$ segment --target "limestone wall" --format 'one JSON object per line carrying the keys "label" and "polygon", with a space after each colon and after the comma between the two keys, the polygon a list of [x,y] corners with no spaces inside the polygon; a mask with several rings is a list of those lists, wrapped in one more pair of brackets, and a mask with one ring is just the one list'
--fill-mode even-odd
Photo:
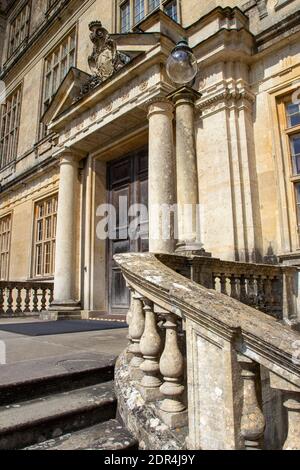
{"label": "limestone wall", "polygon": [[58,186],[59,170],[57,166],[39,176],[37,175],[33,178],[15,188],[13,192],[9,192],[1,196],[0,205],[0,217],[10,213],[12,218],[11,235],[10,260],[9,277],[11,280],[24,281],[32,277],[31,255],[33,244],[34,205],[37,200],[38,201],[58,191]]}

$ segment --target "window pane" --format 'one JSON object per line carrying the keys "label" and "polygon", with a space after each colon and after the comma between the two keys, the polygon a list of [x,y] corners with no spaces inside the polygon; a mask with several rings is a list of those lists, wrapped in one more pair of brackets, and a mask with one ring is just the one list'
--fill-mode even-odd
{"label": "window pane", "polygon": [[294,174],[300,174],[300,134],[291,137],[291,150],[293,162],[293,170]]}
{"label": "window pane", "polygon": [[21,11],[17,16],[11,23],[10,27],[9,50],[9,56],[13,54],[16,50],[28,36],[29,32],[29,24],[30,10],[29,5],[25,5]]}
{"label": "window pane", "polygon": [[34,276],[48,276],[54,274],[54,254],[55,246],[56,226],[57,194],[39,203],[36,207],[35,232],[35,247],[34,254],[35,252],[34,267]]}
{"label": "window pane", "polygon": [[300,183],[296,184],[295,183],[296,200],[297,218],[298,223],[298,227],[300,227]]}
{"label": "window pane", "polygon": [[125,33],[129,31],[130,29],[130,3],[128,0],[126,3],[121,6],[120,14],[121,18],[121,33]]}
{"label": "window pane", "polygon": [[9,257],[10,243],[10,233],[11,215],[6,216],[0,219],[0,280],[8,280]]}
{"label": "window pane", "polygon": [[149,0],[149,12],[153,11],[154,9],[159,7],[160,5],[160,0]]}
{"label": "window pane", "polygon": [[1,105],[0,110],[1,114],[0,129],[1,127],[0,138],[0,146],[1,150],[0,157],[0,166],[3,167],[16,159],[17,146],[18,140],[18,133],[20,117],[20,104],[21,97],[20,88],[8,97],[5,104]]}
{"label": "window pane", "polygon": [[144,0],[135,0],[135,10],[134,17],[135,23],[137,23],[141,21],[144,17],[145,13],[144,12]]}
{"label": "window pane", "polygon": [[169,16],[175,21],[178,21],[177,8],[177,0],[173,0],[169,2],[168,2],[164,8],[165,13]]}
{"label": "window pane", "polygon": [[300,125],[300,104],[288,104],[287,107],[287,115],[288,127],[292,127],[298,125]]}
{"label": "window pane", "polygon": [[[75,66],[76,31],[72,31],[72,33],[64,39],[61,43],[45,60],[44,90],[44,96],[42,113],[44,113],[48,108],[62,81],[63,81],[71,67]],[[41,124],[41,137],[44,137],[47,133],[47,127]]]}

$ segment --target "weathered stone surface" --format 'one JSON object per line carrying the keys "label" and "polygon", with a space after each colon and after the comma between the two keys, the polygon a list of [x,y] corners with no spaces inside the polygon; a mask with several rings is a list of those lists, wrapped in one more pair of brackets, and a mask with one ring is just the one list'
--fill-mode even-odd
{"label": "weathered stone surface", "polygon": [[90,353],[73,353],[61,355],[53,357],[28,361],[24,361],[1,366],[0,385],[0,405],[5,405],[17,402],[19,400],[25,400],[29,397],[33,398],[43,396],[54,392],[71,390],[77,387],[81,387],[107,380],[111,380],[113,376],[115,357],[110,355]]}
{"label": "weathered stone surface", "polygon": [[137,439],[141,449],[150,450],[180,450],[185,448],[185,441],[187,434],[187,429],[183,428],[171,430],[159,417],[154,403],[146,403],[140,393],[136,384],[131,379],[127,361],[125,354],[121,354],[116,363],[115,382],[115,389],[118,402],[118,412],[126,426]]}
{"label": "weathered stone surface", "polygon": [[57,394],[49,395],[45,397],[0,407],[0,448],[5,450],[10,449],[22,448],[37,442],[47,440],[61,435],[67,433],[72,430],[80,429],[92,424],[110,419],[115,416],[116,402],[112,382],[105,382],[105,383]]}
{"label": "weathered stone surface", "polygon": [[116,420],[110,420],[108,421],[79,431],[46,441],[45,442],[28,447],[24,450],[105,450],[116,451],[132,449],[137,449],[138,444],[135,438]]}

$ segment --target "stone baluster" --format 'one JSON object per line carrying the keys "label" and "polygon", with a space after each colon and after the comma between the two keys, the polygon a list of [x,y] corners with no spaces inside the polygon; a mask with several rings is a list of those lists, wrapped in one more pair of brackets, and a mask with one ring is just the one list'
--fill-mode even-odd
{"label": "stone baluster", "polygon": [[291,393],[285,392],[286,397],[284,401],[284,406],[287,410],[288,416],[288,434],[282,450],[300,450],[300,393],[295,393],[291,392]]}
{"label": "stone baluster", "polygon": [[246,279],[244,275],[241,275],[240,280],[240,300],[242,303],[246,303],[247,299],[246,284]]}
{"label": "stone baluster", "polygon": [[40,311],[38,309],[38,297],[37,293],[38,289],[37,287],[33,287],[33,310],[31,311],[36,312]]}
{"label": "stone baluster", "polygon": [[248,281],[247,298],[247,303],[251,306],[255,305],[256,297],[255,284],[255,280],[253,275],[251,275],[248,277]]}
{"label": "stone baluster", "polygon": [[30,288],[28,287],[26,287],[25,302],[24,314],[25,313],[30,313],[31,309],[30,311]]}
{"label": "stone baluster", "polygon": [[265,419],[257,395],[257,380],[259,380],[259,376],[257,372],[257,364],[253,361],[239,354],[239,361],[241,368],[241,376],[243,380],[243,402],[241,424],[241,433],[245,443],[245,448],[248,450],[257,450],[261,448],[262,444],[262,439],[265,427]]}
{"label": "stone baluster", "polygon": [[237,281],[237,278],[233,273],[230,277],[230,280],[231,292],[230,296],[235,299],[238,299]]}
{"label": "stone baluster", "polygon": [[184,386],[182,382],[184,363],[183,356],[178,346],[177,327],[177,317],[173,314],[167,314],[164,326],[166,330],[165,347],[159,363],[160,367],[160,371],[163,377],[164,382],[160,388],[161,393],[165,397],[160,406],[161,415],[163,420],[171,427],[179,427],[185,425],[187,417],[186,408],[182,401],[182,397],[184,390]]}
{"label": "stone baluster", "polygon": [[265,309],[268,313],[272,311],[273,298],[272,293],[272,282],[270,278],[271,277],[266,277],[266,279],[264,281],[264,286],[265,304]]}
{"label": "stone baluster", "polygon": [[22,288],[17,288],[16,306],[15,313],[22,313],[22,298],[21,291],[22,293]]}
{"label": "stone baluster", "polygon": [[272,311],[274,315],[280,318],[282,317],[282,285],[281,281],[278,277],[274,277],[271,282],[272,284]]}
{"label": "stone baluster", "polygon": [[265,299],[264,284],[264,280],[263,276],[258,276],[257,281],[257,305],[256,305],[260,310],[264,310],[265,306]]}
{"label": "stone baluster", "polygon": [[131,319],[129,327],[129,333],[132,343],[129,348],[129,352],[133,354],[133,356],[130,362],[131,374],[133,380],[139,380],[141,377],[141,372],[139,368],[143,361],[142,354],[140,348],[140,342],[142,335],[144,331],[145,321],[142,300],[142,296],[135,292],[132,293],[131,314]]}
{"label": "stone baluster", "polygon": [[54,287],[51,287],[49,290],[49,294],[48,307],[52,304],[54,297]]}
{"label": "stone baluster", "polygon": [[7,305],[7,309],[6,313],[9,314],[13,314],[13,289],[12,287],[8,287]]}
{"label": "stone baluster", "polygon": [[0,314],[3,314],[4,312],[4,292],[3,288],[0,288]]}
{"label": "stone baluster", "polygon": [[225,294],[226,296],[227,294],[227,279],[225,274],[221,274],[220,277],[221,293]]}
{"label": "stone baluster", "polygon": [[145,325],[144,332],[141,338],[140,345],[140,349],[143,356],[144,360],[140,366],[140,368],[144,374],[141,381],[141,393],[145,400],[152,400],[161,396],[159,388],[162,383],[159,377],[159,356],[161,349],[161,339],[157,329],[157,320],[155,312],[154,314],[153,304],[150,300],[144,299]]}
{"label": "stone baluster", "polygon": [[213,289],[216,290],[217,290],[218,282],[219,279],[219,283],[221,281],[220,276],[218,274],[214,274],[213,272],[212,276],[213,282]]}
{"label": "stone baluster", "polygon": [[297,309],[296,281],[298,274],[297,268],[289,268],[289,270],[283,270],[283,297],[282,301],[283,313],[283,319],[284,323],[293,328],[297,328],[299,325],[299,321]]}
{"label": "stone baluster", "polygon": [[[128,286],[130,293],[130,304],[126,317],[126,323],[128,324],[129,328],[132,320],[133,299],[133,290]],[[127,338],[129,342],[128,343],[127,352],[130,352],[130,347],[132,344],[132,340],[128,329],[128,333]]]}
{"label": "stone baluster", "polygon": [[40,311],[42,312],[46,310],[46,288],[42,288],[41,306]]}

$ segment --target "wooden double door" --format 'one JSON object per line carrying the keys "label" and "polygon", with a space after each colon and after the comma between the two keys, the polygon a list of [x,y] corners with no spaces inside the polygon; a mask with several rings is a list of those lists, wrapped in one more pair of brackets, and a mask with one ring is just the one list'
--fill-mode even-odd
{"label": "wooden double door", "polygon": [[107,255],[108,261],[107,266],[108,288],[108,309],[109,313],[122,315],[127,313],[130,301],[130,295],[120,269],[114,261],[113,256],[118,253],[137,252],[147,252],[149,245],[148,236],[149,232],[148,213],[148,153],[147,149],[143,149],[118,160],[108,163],[107,178],[108,203],[114,207],[116,216],[115,230],[113,230],[113,237],[110,237],[107,242]]}

